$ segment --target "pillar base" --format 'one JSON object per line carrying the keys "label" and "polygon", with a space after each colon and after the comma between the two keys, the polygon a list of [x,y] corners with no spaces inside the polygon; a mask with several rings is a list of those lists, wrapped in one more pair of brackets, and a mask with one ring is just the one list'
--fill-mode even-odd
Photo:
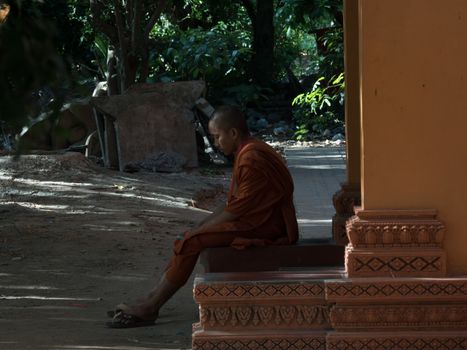
{"label": "pillar base", "polygon": [[444,225],[436,217],[436,210],[413,210],[409,211],[403,210],[357,210],[355,216],[348,220],[346,227],[349,244],[346,249],[346,271],[349,277],[441,277],[446,275],[446,256],[442,246],[444,235]]}
{"label": "pillar base", "polygon": [[422,250],[418,249],[382,248],[378,248],[370,250],[360,249],[355,249],[349,245],[346,250],[346,270],[349,277],[442,277],[446,275],[446,256],[444,251],[439,248],[434,248]]}

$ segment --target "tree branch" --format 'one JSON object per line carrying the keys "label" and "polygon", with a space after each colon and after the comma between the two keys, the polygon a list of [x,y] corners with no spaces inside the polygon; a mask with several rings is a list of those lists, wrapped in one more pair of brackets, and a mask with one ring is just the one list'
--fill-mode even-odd
{"label": "tree branch", "polygon": [[117,29],[119,46],[120,50],[120,55],[122,71],[121,73],[122,77],[122,84],[121,91],[124,91],[129,86],[127,70],[128,69],[127,58],[127,54],[128,50],[125,35],[125,28],[121,5],[120,0],[112,0],[115,8],[115,16]]}
{"label": "tree branch", "polygon": [[141,27],[142,27],[141,23],[142,19],[144,16],[142,2],[141,0],[134,0],[134,8],[133,6],[134,15],[132,21],[131,30],[132,40],[132,49],[136,52],[140,47],[142,41],[141,38]]}

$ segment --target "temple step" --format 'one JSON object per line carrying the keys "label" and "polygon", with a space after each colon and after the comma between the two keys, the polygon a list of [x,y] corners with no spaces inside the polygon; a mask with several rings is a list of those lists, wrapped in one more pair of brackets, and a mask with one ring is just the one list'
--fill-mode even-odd
{"label": "temple step", "polygon": [[386,350],[433,349],[454,350],[467,349],[467,277],[424,278],[410,277],[347,278],[343,268],[318,267],[305,271],[270,271],[256,272],[210,273],[199,276],[195,279],[194,297],[200,308],[200,321],[193,331],[193,349],[267,349]]}
{"label": "temple step", "polygon": [[238,250],[231,247],[227,247],[209,248],[202,251],[199,262],[203,265],[205,272],[269,271],[303,269],[311,267],[340,266],[344,267],[344,246],[339,246],[327,241],[321,241],[317,242],[301,242],[295,245],[283,245],[260,247],[252,247],[242,250]]}
{"label": "temple step", "polygon": [[266,330],[251,332],[207,331],[199,329],[194,329],[193,336],[192,350],[214,350],[237,349],[242,350],[246,349],[265,350],[288,350],[292,349],[301,350],[326,350],[326,332],[312,331],[299,331],[286,329],[281,331],[271,330]]}

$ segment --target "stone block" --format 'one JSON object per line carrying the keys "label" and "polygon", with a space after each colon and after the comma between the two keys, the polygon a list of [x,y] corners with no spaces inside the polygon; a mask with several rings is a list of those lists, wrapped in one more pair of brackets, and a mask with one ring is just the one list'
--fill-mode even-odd
{"label": "stone block", "polygon": [[269,301],[273,300],[281,302],[285,299],[295,302],[301,303],[305,300],[309,302],[312,301],[320,302],[325,300],[324,283],[324,278],[338,278],[342,275],[340,271],[321,271],[323,272],[313,274],[307,273],[285,272],[215,273],[211,273],[196,277],[194,287],[194,298],[197,303],[205,305],[212,303],[218,304],[223,302],[228,304],[234,302],[244,302],[254,300]]}
{"label": "stone block", "polygon": [[200,326],[204,330],[226,330],[240,332],[244,330],[279,329],[309,329],[326,329],[330,328],[329,315],[330,306],[325,302],[324,285],[324,279],[340,276],[338,274],[328,271],[311,276],[297,273],[273,272],[228,274],[206,274],[207,278],[199,277],[195,279],[194,297],[200,308]]}
{"label": "stone block", "polygon": [[467,280],[464,278],[392,278],[357,278],[333,280],[327,280],[325,286],[326,300],[331,303],[359,304],[364,303],[374,304],[379,303],[400,303],[404,304],[410,302],[440,302],[467,303]]}
{"label": "stone block", "polygon": [[346,250],[346,271],[349,277],[407,277],[411,276],[416,277],[441,277],[446,275],[446,258],[445,253],[441,248],[419,249],[396,249],[392,248],[354,249],[350,244]]}
{"label": "stone block", "polygon": [[462,329],[457,331],[425,331],[409,332],[405,331],[389,332],[333,332],[329,333],[326,340],[327,344],[327,350],[345,350],[349,349],[356,350],[439,350],[461,350],[467,348],[467,333]]}
{"label": "stone block", "polygon": [[128,165],[133,165],[155,157],[161,153],[171,154],[175,153],[183,156],[186,160],[185,167],[194,167],[198,165],[194,118],[192,110],[196,101],[204,91],[204,83],[198,81],[188,82],[149,84],[138,84],[129,88],[125,93],[121,95],[98,97],[93,98],[92,102],[99,112],[113,117],[118,143],[118,154],[120,171]]}
{"label": "stone block", "polygon": [[393,329],[406,330],[429,329],[452,329],[454,328],[467,330],[467,303],[455,304],[456,303],[420,304],[401,304],[357,305],[336,305],[331,308],[330,317],[333,329],[338,330],[384,330]]}
{"label": "stone block", "polygon": [[258,350],[326,350],[326,333],[317,331],[293,331],[289,330],[279,331],[274,330],[268,331],[265,330],[256,332],[235,333],[223,331],[205,331],[195,328],[193,333],[192,346],[192,350],[226,350],[224,349]]}
{"label": "stone block", "polygon": [[330,328],[330,321],[329,316],[330,308],[324,301],[320,304],[290,302],[290,300],[283,300],[283,302],[275,300],[270,300],[259,305],[232,302],[220,304],[211,304],[200,307],[200,322],[203,326],[203,330],[227,330],[270,329],[326,329]]}

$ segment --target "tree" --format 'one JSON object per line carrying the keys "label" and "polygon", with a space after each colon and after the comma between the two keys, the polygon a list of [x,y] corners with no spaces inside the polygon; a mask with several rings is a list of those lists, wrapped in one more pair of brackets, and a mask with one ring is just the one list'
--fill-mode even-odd
{"label": "tree", "polygon": [[90,6],[93,26],[106,36],[109,42],[108,73],[108,88],[109,94],[119,94],[136,82],[145,82],[149,73],[149,36],[151,31],[163,12],[168,9],[169,0],[114,0],[110,1],[104,0],[90,0]]}
{"label": "tree", "polygon": [[256,3],[251,0],[240,0],[247,12],[251,22],[253,37],[252,49],[253,51],[251,66],[251,71],[253,79],[257,84],[266,87],[270,85],[274,76],[274,0],[256,0]]}

